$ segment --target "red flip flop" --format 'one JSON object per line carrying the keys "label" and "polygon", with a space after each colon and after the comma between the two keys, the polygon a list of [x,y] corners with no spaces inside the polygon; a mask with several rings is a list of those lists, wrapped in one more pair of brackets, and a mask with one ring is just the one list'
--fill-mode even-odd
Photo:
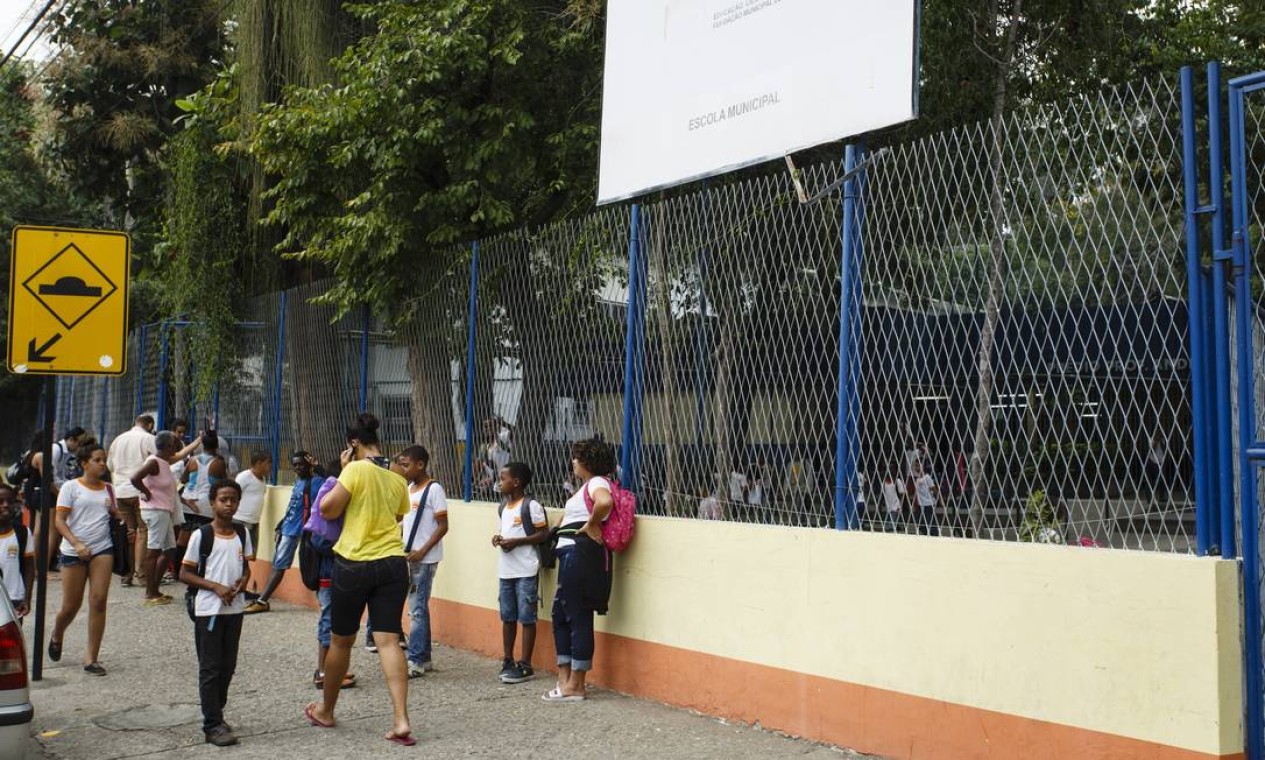
{"label": "red flip flop", "polygon": [[304,714],[311,726],[321,728],[330,728],[334,727],[334,723],[326,723],[315,717],[314,710],[316,706],[315,701],[307,705],[304,709]]}
{"label": "red flip flop", "polygon": [[408,747],[414,746],[417,742],[416,739],[409,734],[403,735],[391,734],[386,737],[387,741]]}

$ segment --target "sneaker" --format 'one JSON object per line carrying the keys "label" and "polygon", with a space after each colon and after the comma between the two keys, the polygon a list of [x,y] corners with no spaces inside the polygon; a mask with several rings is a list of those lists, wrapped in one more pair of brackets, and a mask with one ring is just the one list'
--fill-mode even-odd
{"label": "sneaker", "polygon": [[366,636],[365,648],[367,652],[374,653],[378,653],[378,648],[374,639],[370,636]]}
{"label": "sneaker", "polygon": [[515,684],[522,683],[531,679],[534,677],[534,671],[528,666],[519,663],[512,665],[508,671],[503,671],[500,677],[502,682],[506,684]]}
{"label": "sneaker", "polygon": [[517,663],[517,665],[519,670],[529,679],[534,677],[534,670],[530,663],[521,661]]}
{"label": "sneaker", "polygon": [[425,675],[426,671],[423,664],[410,661],[408,664],[408,676],[410,679],[422,677]]}
{"label": "sneaker", "polygon": [[506,677],[515,675],[517,671],[514,661],[505,658],[503,661],[501,670],[499,674],[500,679],[504,682]]}
{"label": "sneaker", "polygon": [[243,609],[243,614],[256,614],[270,611],[270,604],[266,601],[257,600],[252,602]]}
{"label": "sneaker", "polygon": [[234,733],[225,725],[220,725],[210,730],[205,733],[205,741],[219,747],[233,746],[240,742]]}

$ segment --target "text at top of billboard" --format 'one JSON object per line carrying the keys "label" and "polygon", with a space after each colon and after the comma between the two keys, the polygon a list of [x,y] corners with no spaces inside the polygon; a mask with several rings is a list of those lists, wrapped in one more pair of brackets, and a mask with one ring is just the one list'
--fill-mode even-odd
{"label": "text at top of billboard", "polygon": [[695,180],[910,120],[917,115],[918,0],[609,0],[598,203],[607,203]]}

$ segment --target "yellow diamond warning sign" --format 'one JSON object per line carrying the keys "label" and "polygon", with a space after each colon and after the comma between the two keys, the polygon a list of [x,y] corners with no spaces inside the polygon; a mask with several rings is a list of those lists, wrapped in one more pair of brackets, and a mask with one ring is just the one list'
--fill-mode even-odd
{"label": "yellow diamond warning sign", "polygon": [[130,241],[125,233],[57,228],[20,226],[13,230],[9,294],[8,369],[21,374],[72,374],[117,375],[126,371],[127,289],[130,260]]}

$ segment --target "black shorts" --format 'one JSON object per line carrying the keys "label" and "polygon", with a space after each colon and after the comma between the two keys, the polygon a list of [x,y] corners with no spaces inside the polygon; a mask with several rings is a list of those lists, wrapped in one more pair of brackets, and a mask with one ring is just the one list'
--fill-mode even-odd
{"label": "black shorts", "polygon": [[409,588],[409,576],[407,562],[404,556],[399,556],[358,563],[336,556],[331,581],[331,632],[338,636],[355,636],[358,632],[362,616],[367,606],[370,625],[375,633],[402,634],[402,615]]}

